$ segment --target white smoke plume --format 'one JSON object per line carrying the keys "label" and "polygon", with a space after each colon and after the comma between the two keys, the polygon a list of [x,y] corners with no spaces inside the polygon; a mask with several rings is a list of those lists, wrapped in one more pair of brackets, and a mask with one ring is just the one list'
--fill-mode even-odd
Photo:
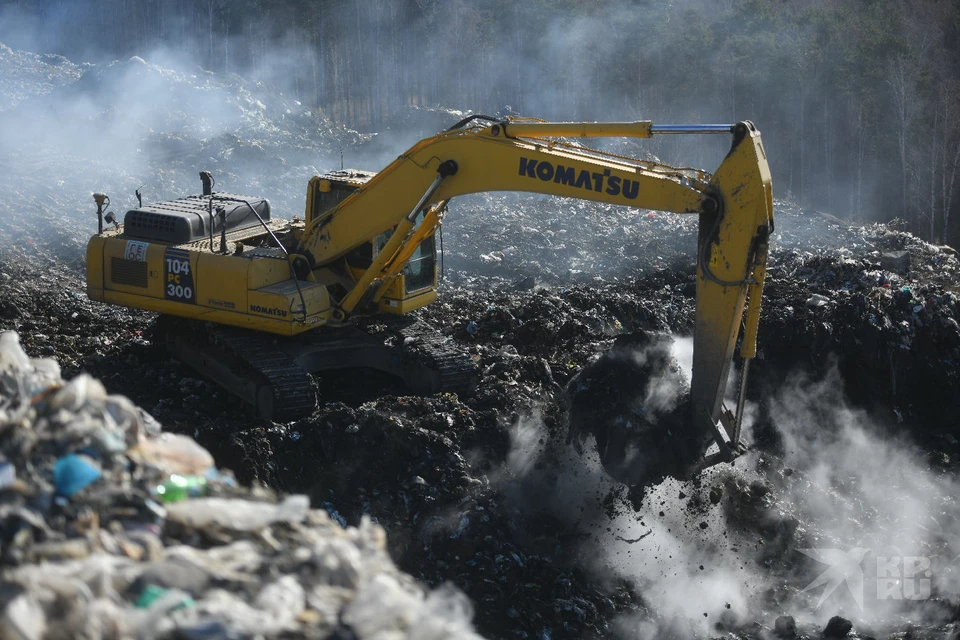
{"label": "white smoke plume", "polygon": [[[857,592],[844,602],[844,589],[837,589],[836,599],[847,606],[850,616],[876,627],[903,618],[916,622],[932,621],[941,612],[934,595],[956,600],[959,594],[960,546],[960,487],[954,474],[938,470],[934,454],[915,444],[908,433],[891,433],[877,425],[865,411],[851,407],[844,395],[839,372],[834,368],[821,381],[795,375],[772,403],[771,414],[784,440],[784,465],[796,469],[798,478],[784,487],[800,521],[812,523],[805,544],[816,548],[863,549],[863,611],[854,606]],[[821,563],[814,570],[825,571],[828,567]],[[909,565],[918,564],[916,576]]]}
{"label": "white smoke plume", "polygon": [[[546,429],[535,416],[517,422],[513,436],[510,473],[537,487],[538,504],[548,504],[561,521],[591,532],[580,557],[594,558],[598,578],[622,577],[636,584],[648,611],[621,617],[615,627],[623,638],[706,637],[758,623],[771,629],[777,616],[790,615],[811,632],[818,632],[834,614],[853,620],[856,629],[877,633],[909,623],[934,625],[950,614],[945,601],[955,603],[960,593],[960,488],[952,475],[932,468],[924,450],[911,443],[907,434],[892,436],[846,399],[839,373],[834,369],[821,380],[794,375],[769,400],[769,420],[783,439],[782,455],[753,451],[730,465],[721,465],[703,472],[695,481],[670,478],[648,489],[637,511],[624,498],[614,514],[598,505],[598,497],[612,492],[627,493],[607,476],[590,446],[583,455],[553,456],[549,462],[560,468],[543,470]],[[862,610],[853,592],[861,587],[854,579],[807,588],[831,566],[814,560],[819,550],[837,550],[857,560],[862,574]],[[682,370],[689,371],[690,341],[678,340],[673,350]],[[650,389],[638,390],[638,398],[646,398]]]}

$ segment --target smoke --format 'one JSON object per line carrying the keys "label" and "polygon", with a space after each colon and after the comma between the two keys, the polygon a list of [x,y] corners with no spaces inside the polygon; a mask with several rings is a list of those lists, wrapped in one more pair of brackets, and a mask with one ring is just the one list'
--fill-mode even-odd
{"label": "smoke", "polygon": [[[608,478],[592,445],[579,454],[562,446],[552,447],[547,429],[535,414],[514,424],[508,474],[517,485],[509,499],[548,508],[559,521],[590,534],[579,556],[594,559],[593,570],[600,581],[622,578],[636,585],[648,611],[623,615],[615,624],[619,638],[703,637],[746,628],[756,622],[771,627],[779,615],[790,615],[813,632],[838,613],[852,620],[858,629],[876,632],[909,624],[934,624],[952,613],[946,603],[960,597],[960,488],[952,475],[936,471],[926,454],[904,435],[888,432],[847,401],[839,373],[834,368],[820,380],[794,374],[769,398],[768,419],[782,438],[782,453],[752,451],[731,464],[712,467],[693,479],[668,478],[647,490],[640,505],[634,505],[622,486]],[[850,578],[812,586],[832,566],[818,557],[845,566]],[[672,352],[683,370],[689,372],[691,341],[677,338]],[[636,390],[637,401],[644,402],[667,388],[656,380],[649,388]],[[615,509],[601,507],[602,497],[616,495]],[[747,418],[747,428],[757,413],[755,406]],[[644,360],[649,355],[640,350],[634,357]]]}
{"label": "smoke", "polygon": [[0,44],[0,166],[0,231],[11,237],[14,245],[27,240],[59,249],[64,237],[73,237],[72,255],[62,255],[68,262],[83,254],[80,240],[97,228],[91,192],[107,193],[119,218],[137,204],[133,191],[141,189],[145,203],[199,192],[198,170],[212,169],[219,189],[270,198],[276,214],[287,219],[302,212],[306,184],[311,176],[332,165],[335,148],[363,141],[358,134],[337,127],[317,113],[264,85],[199,69],[184,53],[171,48],[158,48],[141,57],[99,64],[78,64],[61,57],[12,49]]}
{"label": "smoke", "polygon": [[[732,122],[749,117],[765,134],[778,193],[794,192],[804,204],[865,217],[896,215],[889,205],[903,163],[891,161],[896,134],[910,123],[894,121],[892,86],[882,75],[889,56],[902,55],[897,48],[873,49],[879,39],[902,40],[907,47],[927,42],[929,56],[917,51],[912,75],[919,78],[924,58],[938,59],[951,32],[931,3],[920,3],[914,16],[894,14],[877,3],[835,3],[813,14],[804,2],[783,7],[777,20],[768,19],[769,6],[736,0],[657,3],[610,0],[597,4],[557,3],[423,2],[410,3],[358,2],[240,6],[212,1],[174,6],[82,1],[67,3],[7,3],[0,8],[0,40],[16,48],[57,53],[102,64],[136,55],[155,63],[155,45],[163,43],[196,64],[264,84],[264,91],[304,103],[352,127],[390,128],[410,105],[438,105],[487,114],[509,105],[526,115],[557,119],[652,119],[658,122]],[[670,163],[712,169],[729,145],[726,137],[670,136],[647,141],[644,148]],[[918,167],[915,188],[923,183],[929,141],[915,136],[910,149]],[[931,103],[917,90],[915,117],[933,119]],[[837,99],[838,78],[843,78],[854,99]],[[928,23],[927,38],[915,38],[911,30]]]}
{"label": "smoke", "polygon": [[534,466],[544,450],[546,444],[547,436],[544,430],[541,416],[536,413],[532,415],[519,418],[510,431],[510,447],[506,461],[506,470],[514,477],[527,477],[533,470]]}
{"label": "smoke", "polygon": [[[841,375],[833,367],[823,379],[812,380],[797,374],[773,400],[770,413],[784,440],[784,464],[796,470],[798,478],[785,487],[789,499],[796,505],[798,519],[817,524],[806,543],[816,548],[865,549],[865,556],[861,565],[864,572],[863,611],[850,606],[852,617],[857,615],[870,624],[879,625],[900,615],[916,621],[925,621],[939,613],[933,595],[955,600],[960,594],[957,559],[960,552],[960,488],[953,474],[937,471],[934,455],[913,443],[906,432],[891,433],[875,424],[864,410],[853,408],[844,396]],[[910,563],[922,565],[922,570],[913,576]]]}
{"label": "smoke", "polygon": [[[640,365],[644,366],[650,358],[654,349],[667,352],[662,356],[669,354],[668,366],[649,379],[643,394],[643,404],[653,415],[660,415],[674,411],[680,403],[683,395],[688,391],[692,368],[693,344],[691,338],[673,339],[668,345],[660,345],[637,352],[633,355]],[[679,362],[682,357],[685,362]]]}

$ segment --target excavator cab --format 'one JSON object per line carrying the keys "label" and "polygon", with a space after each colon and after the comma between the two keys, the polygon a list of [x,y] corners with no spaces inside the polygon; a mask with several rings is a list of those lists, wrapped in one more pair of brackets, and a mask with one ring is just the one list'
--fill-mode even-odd
{"label": "excavator cab", "polygon": [[322,217],[325,213],[335,210],[342,202],[355,193],[377,174],[369,171],[352,170],[334,170],[321,175],[314,176],[309,182],[307,188],[305,218],[308,224]]}
{"label": "excavator cab", "polygon": [[[404,314],[430,303],[436,298],[437,280],[437,255],[434,234],[430,233],[412,248],[403,268],[382,290],[379,296],[370,296],[369,308],[378,312],[394,314]],[[375,173],[351,169],[332,171],[313,178],[308,185],[306,217],[308,224],[312,221],[332,214],[347,198],[356,193],[370,180],[375,177]],[[355,247],[344,257],[346,270],[355,282],[374,262],[381,254],[396,229],[395,225]],[[416,225],[420,227],[430,211],[425,208],[416,215]]]}

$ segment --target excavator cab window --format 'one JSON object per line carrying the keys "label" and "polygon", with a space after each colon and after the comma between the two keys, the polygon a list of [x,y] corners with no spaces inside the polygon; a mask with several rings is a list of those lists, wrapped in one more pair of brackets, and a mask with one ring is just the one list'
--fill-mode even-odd
{"label": "excavator cab window", "polygon": [[375,175],[374,173],[355,170],[344,170],[332,171],[315,177],[310,183],[307,199],[308,204],[307,221],[309,222],[336,207],[355,192]]}
{"label": "excavator cab window", "polygon": [[[405,293],[415,292],[435,286],[436,257],[435,242],[434,236],[430,236],[421,242],[412,255],[403,271]],[[350,266],[357,268],[368,268],[389,240],[395,229],[391,228],[375,237],[372,241],[364,243],[347,254],[347,261]],[[425,212],[421,212],[417,218],[417,226],[422,222]]]}
{"label": "excavator cab window", "polygon": [[[405,286],[405,293],[410,293],[434,286],[435,280],[435,269],[436,259],[434,237],[431,236],[422,241],[411,256],[403,271]],[[415,228],[420,226],[426,214],[426,209],[419,211],[415,221]]]}
{"label": "excavator cab window", "polygon": [[405,292],[409,293],[434,286],[435,278],[435,267],[436,261],[434,236],[430,236],[420,243],[403,271],[405,286]]}

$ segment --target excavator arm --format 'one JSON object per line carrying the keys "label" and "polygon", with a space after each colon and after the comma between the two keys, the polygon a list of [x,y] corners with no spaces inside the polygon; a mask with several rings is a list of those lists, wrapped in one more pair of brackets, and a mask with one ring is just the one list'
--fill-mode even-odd
{"label": "excavator arm", "polygon": [[[393,230],[387,243],[345,296],[336,303],[335,320],[345,323],[361,300],[378,298],[389,281],[399,273],[417,245],[439,227],[446,202],[457,195],[491,191],[526,191],[699,216],[696,316],[691,394],[694,425],[698,432],[711,435],[720,451],[704,464],[731,459],[737,452],[749,360],[754,357],[769,238],[773,225],[771,176],[759,133],[750,121],[729,125],[656,125],[648,121],[621,123],[549,123],[531,119],[507,119],[480,126],[473,117],[447,131],[418,143],[336,206],[310,218],[297,250],[312,264],[324,267],[384,231]],[[571,137],[622,137],[647,138],[660,134],[718,134],[732,134],[732,148],[714,174],[596,151],[565,141]],[[724,408],[723,395],[742,323],[744,328],[740,349],[744,364],[736,413]]]}
{"label": "excavator arm", "polygon": [[607,124],[599,123],[548,123],[510,120],[487,126],[452,129],[417,143],[336,207],[312,220],[301,243],[318,264],[325,264],[401,222],[403,218],[427,205],[464,194],[494,191],[528,191],[680,213],[700,213],[711,198],[706,189],[710,174],[692,169],[677,169],[656,163],[594,151],[560,140],[558,136],[584,135],[593,137],[626,136],[640,138],[650,137],[653,125],[648,122]]}

